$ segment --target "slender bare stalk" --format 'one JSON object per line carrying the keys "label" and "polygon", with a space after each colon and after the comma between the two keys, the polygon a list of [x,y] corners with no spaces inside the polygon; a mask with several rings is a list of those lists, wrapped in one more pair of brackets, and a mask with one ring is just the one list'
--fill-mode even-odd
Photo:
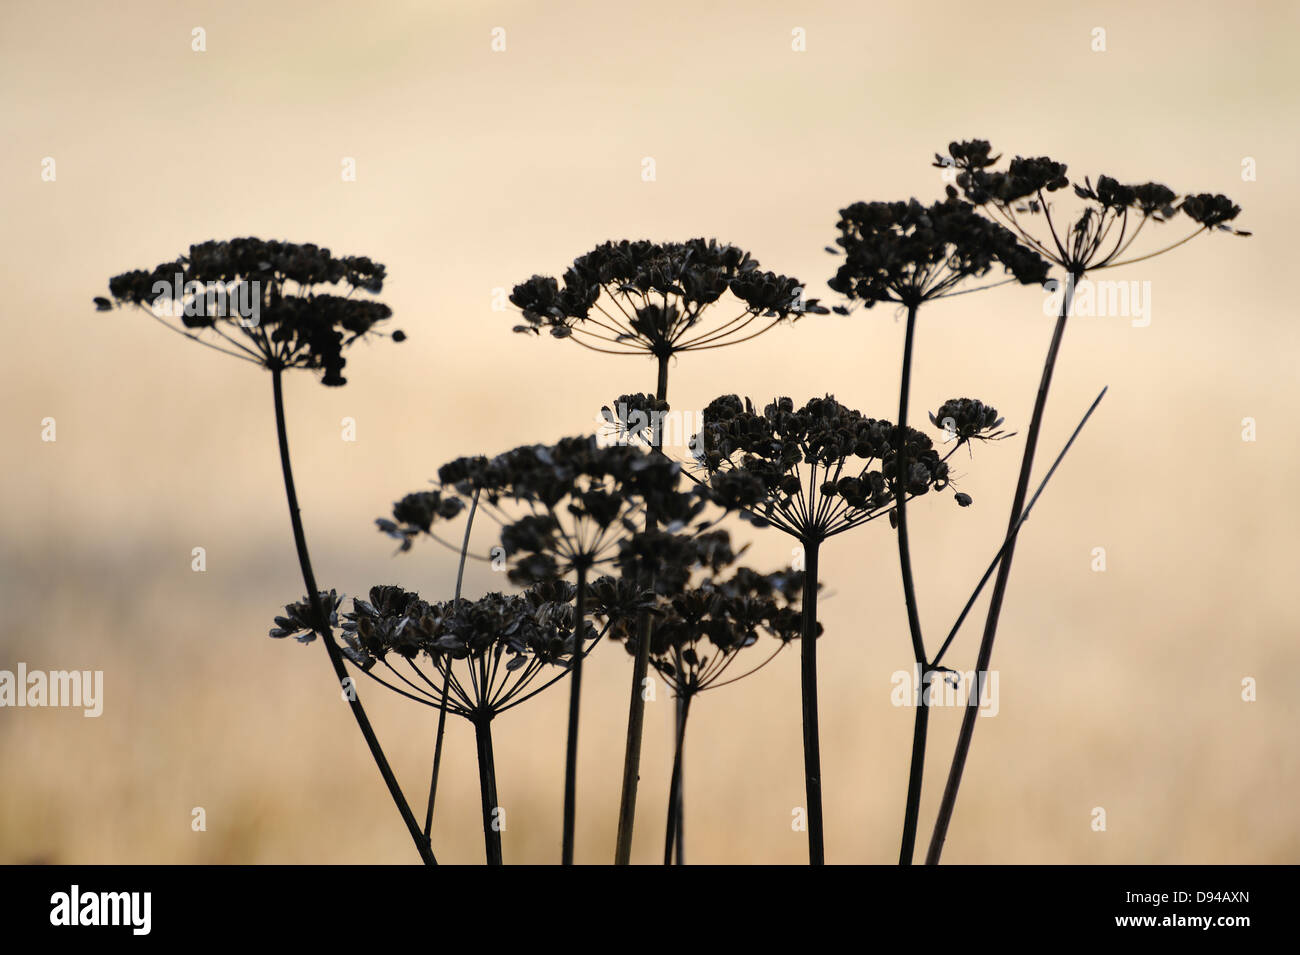
{"label": "slender bare stalk", "polygon": [[672,865],[674,845],[677,849],[677,864],[683,864],[680,842],[684,834],[680,824],[682,811],[681,790],[685,732],[690,700],[690,690],[683,688],[683,692],[678,696],[678,705],[676,709],[676,729],[673,766],[669,794],[669,805],[666,829],[664,857],[664,865]]}
{"label": "slender bare stalk", "polygon": [[[439,701],[439,713],[431,780],[424,830],[426,839],[431,839],[431,829],[439,775],[446,723],[446,705],[450,684],[450,669],[444,677],[444,682]],[[458,604],[461,598],[464,573],[473,523],[478,504],[480,491],[476,488],[473,494],[460,554],[454,598],[454,602]]]}
{"label": "slender bare stalk", "polygon": [[810,865],[823,865],[825,861],[821,794],[822,790],[819,736],[816,650],[818,561],[820,544],[819,538],[803,541],[805,552],[805,575],[803,599],[803,632],[801,638],[801,671],[802,715]]}
{"label": "slender bare stalk", "polygon": [[[684,865],[684,823],[685,819],[684,798],[684,758],[678,768],[678,777],[676,789],[677,811],[674,860],[676,865]],[[684,708],[690,700],[679,699],[674,715],[676,728],[684,738],[686,714]]]}
{"label": "slender bare stalk", "polygon": [[922,679],[915,702],[916,709],[909,779],[899,865],[911,865],[919,810],[928,724],[928,708],[925,690],[928,666],[919,619],[918,605],[911,565],[906,506],[906,486],[910,464],[905,453],[908,410],[915,327],[918,308],[917,304],[909,304],[908,309],[901,379],[897,426],[899,455],[896,466],[896,503],[898,552],[909,630],[914,653],[917,673]]}
{"label": "slender bare stalk", "polygon": [[[615,857],[615,865],[626,865],[630,863],[644,723],[644,686],[648,671],[651,620],[648,613],[644,611],[637,616],[637,650],[634,661],[629,707],[629,713]],[[669,355],[659,355],[656,398],[660,401],[666,401]],[[656,524],[654,516],[647,507],[646,530],[652,530]]]}
{"label": "slender bare stalk", "polygon": [[1108,385],[1097,396],[1056,458],[1015,524],[1013,530],[1007,536],[977,584],[931,663],[932,668],[938,667],[988,580],[998,568],[1007,549],[1027,520],[1030,513],[1074,442],[1108,390]]}
{"label": "slender bare stalk", "polygon": [[924,761],[927,738],[929,710],[927,692],[932,672],[924,662],[919,662],[914,671],[918,678],[915,703],[915,715],[908,788],[902,842],[900,849],[899,865],[912,865],[919,812],[919,808],[924,770]]}
{"label": "slender bare stalk", "polygon": [[[675,754],[673,771],[675,782],[669,792],[669,819],[674,821],[666,842],[666,853],[671,850],[673,862],[677,865],[684,865],[684,764],[681,758]],[[674,739],[684,734],[684,706],[687,705],[686,694],[680,692],[676,695],[674,710]],[[674,662],[678,674],[685,674],[685,667],[680,648],[674,650]]]}
{"label": "slender bare stalk", "polygon": [[490,728],[493,713],[486,710],[473,718],[475,731],[480,781],[486,859],[487,865],[503,865],[501,838],[496,814],[498,806],[495,769]]}
{"label": "slender bare stalk", "polygon": [[562,865],[572,865],[574,861],[574,851],[576,816],[576,771],[581,685],[584,654],[583,647],[587,567],[584,562],[577,565],[577,589],[575,599],[574,648],[572,660],[571,685],[566,751],[563,822]]}
{"label": "slender bare stalk", "polygon": [[282,367],[272,366],[272,373],[277,432],[284,482],[297,553],[312,614],[314,629],[321,638],[340,684],[350,688],[346,695],[351,709],[369,749],[424,863],[431,866],[437,864],[429,842],[422,832],[400,788],[364,710],[355,686],[351,684],[342,656],[320,601],[307,547],[291,466],[284,409],[282,382]]}
{"label": "slender bare stalk", "polygon": [[951,820],[973,734],[983,690],[984,678],[988,670],[1016,542],[1014,534],[1023,512],[1031,476],[1033,461],[1054,369],[1067,323],[1074,288],[1082,276],[1082,272],[1070,274],[1045,362],[1028,431],[1010,517],[1006,548],[998,568],[977,660],[972,701],[966,708],[926,859],[926,865],[938,864]]}

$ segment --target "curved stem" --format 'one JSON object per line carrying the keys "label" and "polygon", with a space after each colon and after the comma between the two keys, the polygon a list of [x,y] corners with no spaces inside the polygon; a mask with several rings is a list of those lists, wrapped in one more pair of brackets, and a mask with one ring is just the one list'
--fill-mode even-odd
{"label": "curved stem", "polygon": [[[644,722],[644,707],[643,686],[647,677],[651,624],[649,614],[643,611],[637,617],[637,650],[634,661],[629,707],[629,713],[615,856],[615,865],[626,865],[630,862]],[[662,402],[667,399],[669,355],[657,355],[658,367],[656,398]],[[646,530],[652,530],[656,525],[655,515],[647,507]]]}
{"label": "curved stem", "polygon": [[1068,318],[1073,291],[1083,273],[1071,273],[1045,361],[1028,431],[1010,517],[1006,548],[998,568],[977,660],[973,691],[964,712],[960,731],[926,858],[926,865],[938,864],[954,809],[979,710],[985,674],[988,669],[1017,539],[1013,536],[1024,509],[1035,453],[1053,373]]}
{"label": "curved stem", "polygon": [[[906,488],[910,463],[905,455],[907,421],[915,325],[918,306],[912,303],[908,308],[897,424],[899,455],[895,474],[898,553],[909,629],[918,676],[924,677],[928,671],[911,564],[906,505]],[[920,801],[928,723],[928,711],[924,681],[917,696],[910,770],[899,864],[910,865],[912,860]]]}
{"label": "curved stem", "polygon": [[673,860],[673,850],[675,844],[678,850],[677,864],[683,864],[681,845],[682,832],[681,815],[683,811],[682,790],[682,775],[685,731],[689,708],[691,691],[685,689],[678,697],[676,713],[676,726],[674,756],[671,780],[670,784],[664,855],[664,865],[671,865]]}
{"label": "curved stem", "polygon": [[581,684],[584,657],[583,638],[585,634],[585,591],[587,570],[584,564],[577,567],[577,588],[575,600],[574,653],[572,660],[571,689],[566,748],[563,821],[562,864],[573,865],[576,817],[576,770]]}
{"label": "curved stem", "polygon": [[392,771],[362,705],[355,687],[350,682],[343,659],[321,604],[308,552],[291,468],[284,409],[281,368],[273,368],[272,373],[277,432],[284,481],[297,553],[317,633],[321,638],[340,684],[349,686],[348,699],[350,707],[371,753],[423,861],[428,865],[437,864],[429,842],[423,835]]}
{"label": "curved stem", "polygon": [[915,657],[918,662],[925,663],[925,654],[910,558],[910,548],[906,512],[906,487],[910,464],[906,455],[906,433],[914,336],[917,306],[913,305],[908,308],[897,426],[899,455],[896,462],[895,491],[898,549],[909,630]]}
{"label": "curved stem", "polygon": [[803,601],[803,630],[801,640],[801,679],[804,756],[810,865],[824,865],[824,854],[818,713],[816,648],[818,559],[820,539],[804,540],[805,554],[805,575]]}
{"label": "curved stem", "polygon": [[487,865],[502,865],[503,861],[499,823],[497,816],[499,806],[496,785],[496,778],[490,728],[492,716],[489,712],[476,715],[473,720],[475,731],[479,770],[486,859]]}

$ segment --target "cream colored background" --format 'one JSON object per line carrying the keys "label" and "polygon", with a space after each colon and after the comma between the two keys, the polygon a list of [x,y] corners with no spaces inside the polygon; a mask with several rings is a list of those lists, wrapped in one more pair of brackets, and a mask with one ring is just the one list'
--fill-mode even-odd
{"label": "cream colored background", "polygon": [[[1084,172],[1231,194],[1253,239],[1213,236],[1112,277],[1152,282],[1153,324],[1140,330],[1117,318],[1078,319],[1068,331],[1042,450],[1053,455],[1103,383],[1112,390],[1025,531],[998,643],[1001,715],[980,722],[946,857],[947,862],[1300,862],[1297,789],[1295,311],[1290,292],[1297,204],[1295,7],[1287,3],[855,4],[6,3],[0,16],[0,206],[5,343],[0,353],[4,466],[0,474],[0,667],[103,668],[106,712],[0,710],[0,862],[413,862],[415,855],[332,681],[323,650],[266,639],[272,614],[302,593],[279,479],[268,375],[180,341],[139,314],[92,311],[111,274],[164,261],[199,240],[248,234],[315,242],[387,263],[385,296],[411,340],[356,348],[340,391],[299,375],[288,387],[291,438],[318,579],[351,594],[391,581],[443,598],[451,589],[449,554],[427,545],[399,558],[370,523],[449,458],[587,430],[594,410],[620,392],[653,388],[653,364],[510,334],[513,316],[491,311],[492,290],[562,266],[604,238],[719,236],[827,297],[836,210],[854,200],[939,196],[931,155],[953,138],[985,137],[1006,153],[1049,154]],[[830,545],[824,563],[823,733],[829,861],[896,859],[912,713],[889,705],[889,674],[910,664],[896,561],[887,529],[877,525]],[[802,795],[795,653],[749,680],[699,700],[688,741],[688,860],[696,862],[800,862],[807,847],[788,822]],[[811,318],[736,348],[685,356],[671,371],[673,405],[696,410],[719,392],[836,396],[877,416],[893,415],[903,328],[887,309]],[[924,310],[912,399],[919,409],[963,393],[991,401],[1023,432],[1050,331],[1038,291],[1001,289]],[[957,464],[972,509],[937,500],[916,509],[914,548],[924,627],[937,643],[998,543],[1022,446],[1019,437]],[[507,861],[558,860],[565,692],[557,689],[497,724]],[[613,646],[592,657],[582,736],[579,860],[611,859],[630,661]],[[482,861],[472,737],[454,724],[434,844],[444,862]],[[420,813],[427,780],[433,713],[366,688],[364,698]],[[662,837],[671,708],[662,696],[650,709],[636,859],[655,861]],[[921,823],[927,837],[960,714],[937,714]],[[762,567],[789,559],[784,537],[746,530]],[[980,614],[951,661],[972,665]],[[358,182],[340,182],[341,157],[356,157]],[[358,442],[340,441],[341,417],[357,418]],[[493,26],[507,28],[507,52],[489,52]],[[207,548],[207,573],[189,570],[193,546]],[[39,441],[43,417],[57,418],[57,443]],[[500,584],[485,571],[470,577],[471,594]],[[1245,676],[1259,681],[1258,703],[1240,701]],[[190,831],[193,806],[207,809],[207,832]],[[1240,440],[1244,416],[1258,420],[1258,442]],[[194,26],[207,29],[207,53],[189,49]],[[1108,810],[1108,831],[1090,831],[1094,806]],[[807,30],[807,53],[790,51],[792,28]],[[1095,26],[1107,29],[1108,51],[1089,51]],[[657,182],[640,181],[643,156],[657,160]],[[57,182],[40,181],[44,156],[57,159]],[[1240,180],[1245,156],[1258,161],[1258,182]],[[1100,545],[1110,569],[1089,570]]]}

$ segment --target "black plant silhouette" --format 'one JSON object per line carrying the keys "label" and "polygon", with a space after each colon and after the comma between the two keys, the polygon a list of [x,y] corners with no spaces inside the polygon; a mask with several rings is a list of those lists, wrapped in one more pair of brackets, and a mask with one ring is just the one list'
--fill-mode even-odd
{"label": "black plant silhouette", "polygon": [[[969,279],[982,279],[998,264],[1009,275],[1008,282],[1039,285],[1048,277],[1048,263],[1007,228],[979,214],[973,205],[953,196],[927,207],[916,201],[856,203],[841,211],[836,242],[845,259],[828,286],[869,308],[880,302],[897,303],[907,314],[900,383],[897,423],[900,428],[908,424],[911,376],[918,311],[924,303],[973,291],[962,287]],[[896,487],[898,501],[896,521],[900,570],[912,648],[922,687],[928,684],[930,667],[921,626],[912,565],[905,495]],[[899,862],[909,865],[912,859],[928,728],[928,709],[923,690],[917,694],[913,750]],[[902,461],[899,472],[906,473],[907,461]],[[959,503],[970,502],[961,494]]]}
{"label": "black plant silhouette", "polygon": [[[887,515],[895,528],[904,601],[919,680],[900,863],[912,862],[923,781],[931,679],[955,676],[941,662],[984,587],[996,574],[970,694],[926,860],[939,861],[966,762],[1019,532],[1048,482],[1106,392],[1099,394],[1031,496],[1030,480],[1048,394],[1076,287],[1091,272],[1145,261],[1210,232],[1249,236],[1234,226],[1241,209],[1222,194],[1179,194],[1159,183],[1123,184],[1108,175],[1071,181],[1066,165],[1046,157],[1003,160],[982,140],[952,143],[934,164],[953,172],[943,200],[855,203],[840,210],[834,252],[843,258],[829,286],[846,300],[836,313],[888,302],[907,315],[896,420],[869,418],[826,395],[803,404],[777,397],[758,412],[749,400],[726,394],[708,404],[687,468],[663,454],[669,366],[674,356],[743,342],[826,309],[793,277],[763,270],[747,251],[712,240],[606,242],[576,259],[560,278],[536,276],[514,287],[511,300],[523,315],[516,332],[570,339],[594,353],[651,356],[658,367],[655,392],[624,394],[602,410],[603,433],[450,461],[431,486],[403,497],[377,525],[405,551],[424,536],[456,549],[438,534],[443,525],[465,518],[454,597],[434,603],[398,586],[375,586],[346,613],[343,595],[317,587],[298,504],[287,438],[282,377],[287,369],[311,371],[325,386],[342,386],[350,348],[363,339],[405,340],[382,301],[385,266],[313,245],[245,238],[199,243],[168,263],[115,276],[94,306],[105,313],[131,305],[186,339],[271,372],[280,461],[305,596],[276,617],[271,637],[322,642],[376,765],[424,863],[435,864],[431,831],[447,714],[467,719],[475,729],[487,861],[503,862],[491,724],[496,717],[571,676],[566,735],[562,861],[574,862],[578,736],[584,659],[606,634],[625,644],[633,663],[615,862],[630,861],[644,716],[643,688],[651,666],[675,693],[676,728],[664,852],[665,864],[684,857],[683,773],[687,722],[694,697],[757,672],[794,640],[800,640],[801,707],[810,863],[825,862],[817,672],[819,563],[824,541]],[[976,398],[950,398],[928,415],[944,447],[909,425],[910,383],[921,306],[1000,284],[1040,284],[1063,281],[1065,289],[1030,418],[1006,536],[937,652],[926,649],[912,568],[908,515],[917,497],[949,492],[962,509],[972,498],[957,489],[948,462],[960,447],[1009,438],[998,410]],[[422,831],[390,767],[349,675],[348,662],[361,675],[439,712],[427,813]],[[718,520],[731,510],[758,527],[774,526],[799,542],[802,563],[768,575],[746,568]],[[524,591],[463,599],[462,587],[475,517],[480,511],[496,523],[507,578]],[[1146,251],[1136,243],[1186,219],[1186,234]]]}
{"label": "black plant silhouette", "polygon": [[[497,716],[527,701],[563,677],[581,656],[589,652],[601,635],[585,623],[577,640],[576,587],[561,580],[540,583],[518,595],[487,594],[476,600],[457,599],[431,604],[396,586],[371,587],[368,600],[355,599],[342,629],[350,658],[368,675],[403,696],[467,719],[475,727],[487,863],[502,864],[496,776],[490,725]],[[545,680],[548,668],[561,671]]]}
{"label": "black plant silhouette", "polygon": [[[1250,235],[1231,226],[1241,209],[1225,196],[1208,193],[1180,195],[1158,181],[1127,185],[1105,175],[1071,183],[1066,165],[1047,157],[1014,157],[1003,170],[996,168],[1001,160],[986,140],[951,142],[946,155],[935,154],[935,166],[954,170],[955,185],[946,187],[950,200],[961,194],[989,219],[1006,226],[1020,241],[1064,272],[1064,292],[1043,368],[1028,429],[1003,552],[992,594],[976,663],[973,697],[978,703],[982,679],[988,671],[1015,548],[1016,530],[1023,520],[1035,453],[1048,395],[1076,287],[1087,273],[1144,261],[1172,250],[1204,233],[1221,232],[1239,236]],[[939,862],[973,734],[978,707],[966,708],[926,859],[928,865]],[[1180,213],[1196,227],[1183,237],[1147,252],[1133,249],[1149,222],[1158,228],[1177,221]],[[1070,184],[1077,203],[1074,213],[1059,209],[1056,200]]]}
{"label": "black plant silhouette", "polygon": [[[804,299],[802,285],[797,279],[758,269],[759,262],[743,249],[700,238],[678,243],[655,243],[647,240],[606,242],[576,259],[560,280],[538,275],[514,287],[510,300],[521,309],[526,324],[514,327],[517,332],[538,334],[547,328],[554,337],[569,338],[588,348],[602,353],[655,356],[659,365],[659,400],[666,399],[667,362],[675,354],[725,346],[754,338],[784,321],[793,320],[805,313],[826,313],[815,299]],[[711,322],[715,306],[723,310],[723,317]],[[730,290],[731,305],[721,304]]]}
{"label": "black plant silhouette", "polygon": [[[465,456],[440,467],[438,487],[408,495],[394,506],[392,520],[380,519],[377,526],[407,547],[414,537],[431,531],[436,521],[458,515],[468,496],[501,525],[501,546],[510,563],[508,574],[514,583],[531,584],[573,574],[576,582],[576,620],[585,619],[588,579],[594,569],[618,560],[623,539],[639,531],[647,511],[653,510],[668,527],[682,530],[698,520],[709,502],[699,488],[680,489],[681,465],[631,444],[605,445],[595,436],[567,438],[554,445],[525,445],[492,458]],[[576,820],[576,773],[583,653],[573,658],[566,756],[562,859],[566,865],[573,861]],[[701,534],[712,522],[700,519],[694,531]]]}
{"label": "black plant silhouette", "polygon": [[[684,857],[681,794],[686,726],[692,700],[701,692],[733,683],[763,668],[790,642],[799,637],[804,623],[799,605],[804,587],[804,574],[786,570],[763,575],[746,567],[737,567],[724,579],[718,571],[734,563],[739,555],[731,552],[729,538],[719,530],[710,539],[672,540],[665,536],[655,547],[667,565],[680,571],[692,563],[708,572],[705,580],[688,581],[689,574],[678,578],[675,583],[692,585],[662,587],[648,603],[656,620],[649,655],[650,663],[674,692],[678,711],[663,864],[681,863]],[[605,577],[593,584],[592,596],[596,614],[609,622],[611,637],[623,640],[630,654],[637,654],[636,616],[648,604],[635,579]],[[736,674],[733,665],[743,650],[758,646],[763,636],[775,637],[775,646],[745,671]]]}
{"label": "black plant silhouette", "polygon": [[[712,349],[750,340],[782,323],[795,320],[805,313],[826,314],[817,299],[805,299],[803,284],[791,277],[763,271],[750,253],[734,246],[700,238],[681,242],[657,243],[647,240],[606,242],[576,259],[560,279],[537,275],[515,287],[510,300],[521,309],[526,324],[514,326],[516,332],[538,334],[545,328],[556,338],[570,338],[591,351],[607,354],[653,356],[658,364],[654,402],[667,402],[669,362],[677,353]],[[631,852],[644,716],[641,687],[647,675],[650,617],[642,613],[643,634],[633,668],[615,863],[628,864]],[[652,530],[659,518],[652,508],[646,513],[646,528]]]}
{"label": "black plant silhouette", "polygon": [[950,488],[949,468],[928,437],[915,430],[865,416],[830,397],[811,400],[797,411],[789,398],[777,399],[757,414],[751,402],[730,394],[713,400],[704,412],[704,427],[696,442],[698,459],[713,499],[724,507],[738,510],[757,526],[772,525],[799,541],[804,553],[805,589],[803,597],[804,632],[801,644],[801,680],[810,863],[824,863],[815,635],[820,547],[828,539],[888,514],[893,518],[900,500]]}
{"label": "black plant silhouette", "polygon": [[[908,307],[961,293],[960,286],[969,278],[982,278],[999,264],[1012,280],[1023,284],[1040,284],[1047,279],[1048,263],[1009,230],[979,214],[973,205],[954,196],[926,207],[914,199],[904,202],[859,202],[841,210],[836,245],[845,260],[828,284],[832,289],[869,308],[880,302],[893,302]],[[836,305],[835,310],[847,314],[848,308]]]}
{"label": "black plant silhouette", "polygon": [[[179,334],[222,353],[264,367],[272,373],[274,407],[281,464],[296,550],[307,594],[310,629],[321,635],[339,683],[350,680],[314,577],[294,485],[285,420],[282,378],[285,369],[298,368],[321,372],[323,385],[343,386],[344,350],[376,330],[392,314],[387,306],[371,299],[353,297],[356,292],[380,293],[386,268],[365,257],[334,257],[329,250],[315,245],[242,238],[193,244],[187,254],[148,270],[133,270],[110,279],[110,298],[96,297],[94,303],[101,312],[132,305]],[[437,864],[426,834],[421,831],[384,754],[357,694],[348,697],[356,722],[424,863]],[[346,295],[323,291],[325,287],[346,287]],[[396,341],[405,340],[402,331],[386,335]]]}
{"label": "black plant silhouette", "polygon": [[[380,293],[386,273],[384,266],[364,257],[337,257],[317,245],[243,238],[192,245],[187,254],[148,270],[132,270],[109,280],[110,298],[98,297],[94,302],[101,312],[128,305],[137,307],[180,334],[229,355],[277,371],[292,367],[320,371],[323,385],[343,386],[344,350],[365,336],[381,334],[400,342],[405,338],[404,332],[379,333],[377,326],[392,316],[388,306],[372,299],[353,297],[356,292]],[[347,289],[345,295],[322,290],[326,287]]]}

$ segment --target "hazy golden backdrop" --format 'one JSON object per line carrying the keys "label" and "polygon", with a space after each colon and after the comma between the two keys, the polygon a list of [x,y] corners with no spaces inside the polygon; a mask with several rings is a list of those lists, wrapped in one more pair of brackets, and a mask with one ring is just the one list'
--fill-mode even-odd
{"label": "hazy golden backdrop", "polygon": [[[288,424],[319,581],[352,595],[383,581],[448,596],[452,557],[428,544],[399,557],[371,523],[448,458],[591,430],[593,411],[621,392],[653,388],[653,363],[510,334],[513,315],[492,310],[493,290],[566,264],[604,238],[717,236],[825,295],[837,209],[855,200],[940,196],[932,155],[954,138],[988,137],[1000,151],[1062,158],[1076,175],[1105,173],[1233,196],[1254,239],[1213,236],[1110,277],[1152,282],[1152,324],[1082,317],[1068,329],[1039,458],[1054,454],[1102,384],[1111,391],[1024,532],[997,647],[1001,714],[979,722],[946,862],[1300,862],[1295,555],[1297,516],[1294,248],[1298,206],[1296,7],[1288,3],[510,3],[4,3],[0,16],[3,435],[0,668],[104,669],[105,711],[0,710],[0,862],[415,862],[415,855],[318,648],[267,639],[272,614],[302,593],[277,466],[269,375],[169,336],[140,312],[95,313],[109,275],[167,260],[199,240],[247,235],[315,242],[389,265],[384,296],[410,340],[355,349],[343,390],[291,375]],[[822,721],[829,862],[896,859],[912,713],[890,705],[890,674],[911,664],[895,554],[882,524],[833,543],[823,557]],[[807,851],[790,811],[803,803],[796,653],[697,704],[686,755],[688,861],[801,862]],[[903,327],[887,308],[807,319],[741,346],[686,356],[672,368],[673,407],[696,410],[720,392],[805,398],[826,392],[879,417],[894,411]],[[960,394],[991,400],[1023,434],[1050,331],[1039,290],[1003,288],[923,310],[912,396],[918,410]],[[937,641],[997,546],[1023,445],[1021,436],[954,461],[973,508],[926,500],[911,519],[923,624]],[[506,861],[558,861],[565,692],[560,688],[503,718],[496,728]],[[630,660],[614,645],[591,657],[581,741],[578,860],[611,860]],[[482,850],[472,736],[454,722],[434,836],[440,860],[478,863]],[[363,685],[362,693],[418,812],[422,812],[435,713]],[[635,858],[653,862],[662,838],[671,707],[663,693],[650,708]],[[960,712],[937,711],[921,815],[925,844]],[[745,528],[760,568],[789,560],[786,538]],[[983,602],[951,662],[972,666]],[[469,594],[503,584],[476,569]],[[1241,701],[1242,678],[1258,680],[1258,702]],[[342,417],[357,419],[356,443],[340,440]],[[190,570],[194,546],[207,548],[207,572]],[[357,182],[341,181],[342,157],[356,158]],[[57,442],[41,442],[44,417],[57,419]],[[1257,419],[1258,441],[1242,441],[1242,418]],[[191,808],[202,806],[208,831],[191,832]],[[657,181],[641,181],[642,157],[656,160]],[[1108,570],[1091,571],[1094,547],[1106,548]],[[191,51],[192,28],[205,29],[207,52]],[[1107,832],[1089,828],[1096,806],[1107,810]],[[1093,28],[1106,29],[1106,52],[1091,51]],[[1243,158],[1257,161],[1258,181],[1242,181]],[[43,158],[55,158],[57,181],[41,181]],[[806,30],[806,53],[790,49],[794,28]]]}

